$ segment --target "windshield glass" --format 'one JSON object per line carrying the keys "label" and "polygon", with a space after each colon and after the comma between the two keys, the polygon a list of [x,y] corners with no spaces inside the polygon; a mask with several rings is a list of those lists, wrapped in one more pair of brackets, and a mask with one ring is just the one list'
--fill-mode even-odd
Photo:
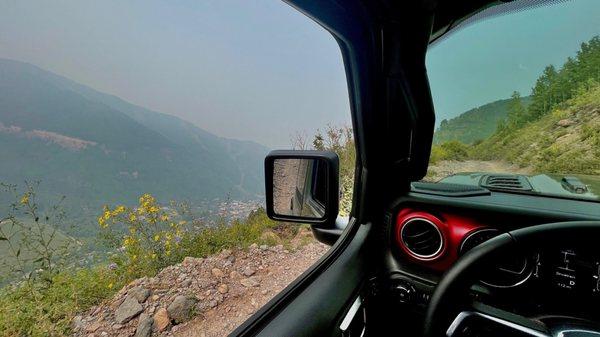
{"label": "windshield glass", "polygon": [[600,201],[600,25],[600,2],[588,0],[557,3],[490,18],[456,29],[432,45],[428,51],[427,66],[436,113],[436,127],[428,174],[425,180],[438,182],[477,185],[496,190]]}

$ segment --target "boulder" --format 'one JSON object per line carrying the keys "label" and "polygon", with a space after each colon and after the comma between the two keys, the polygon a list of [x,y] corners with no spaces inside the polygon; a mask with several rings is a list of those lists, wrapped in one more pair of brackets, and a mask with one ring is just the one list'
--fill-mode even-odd
{"label": "boulder", "polygon": [[197,300],[195,297],[180,295],[179,294],[167,308],[168,315],[172,319],[177,323],[182,323],[189,320],[193,317]]}
{"label": "boulder", "polygon": [[140,320],[134,337],[147,337],[151,336],[154,320],[152,317],[146,316],[144,314],[144,317],[140,317]]}
{"label": "boulder", "polygon": [[142,312],[143,308],[134,296],[128,296],[121,304],[118,308],[115,313],[115,320],[118,324],[122,324],[127,322]]}
{"label": "boulder", "polygon": [[142,303],[146,301],[146,300],[150,295],[150,290],[147,289],[142,287],[133,287],[135,288],[131,288],[128,292],[128,295],[130,295],[134,297],[139,303]]}
{"label": "boulder", "polygon": [[170,318],[166,309],[165,308],[161,308],[154,314],[153,319],[154,323],[154,327],[160,332],[164,331],[170,324]]}

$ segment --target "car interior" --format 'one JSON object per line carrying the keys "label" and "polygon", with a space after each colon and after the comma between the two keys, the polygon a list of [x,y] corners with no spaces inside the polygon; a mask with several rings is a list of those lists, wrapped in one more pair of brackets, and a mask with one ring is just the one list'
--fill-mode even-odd
{"label": "car interior", "polygon": [[[274,151],[265,160],[267,211],[271,218],[283,221],[309,223],[317,239],[334,246],[320,261],[234,332],[231,336],[489,336],[600,336],[600,319],[597,308],[600,303],[600,202],[588,199],[568,199],[531,192],[528,182],[517,176],[493,175],[478,176],[479,185],[419,182],[426,175],[432,143],[435,116],[425,61],[428,48],[454,31],[483,18],[524,11],[553,1],[435,1],[289,0],[289,4],[316,21],[334,36],[341,49],[346,70],[357,151],[353,205],[350,219],[337,218],[338,181],[336,157],[317,151]],[[311,184],[297,184],[295,194],[284,197],[284,205],[292,204],[288,213],[277,210],[278,188],[277,161],[305,161],[314,166],[328,166],[328,170],[298,170],[327,187],[327,193],[304,187]],[[566,176],[562,182],[566,189],[584,191],[585,185]],[[309,205],[317,195],[322,210],[308,215],[299,205]]]}

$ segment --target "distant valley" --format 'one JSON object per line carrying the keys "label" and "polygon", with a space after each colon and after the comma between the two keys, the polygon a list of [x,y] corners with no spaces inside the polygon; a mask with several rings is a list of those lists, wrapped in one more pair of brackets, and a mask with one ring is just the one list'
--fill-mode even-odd
{"label": "distant valley", "polygon": [[[259,200],[264,195],[263,160],[268,148],[257,143],[223,138],[212,134],[182,119],[131,104],[117,97],[103,93],[32,65],[0,58],[0,182],[12,184],[39,181],[39,196],[41,201],[49,203],[63,195],[67,197],[65,204],[74,214],[98,214],[103,204],[134,203],[141,194],[150,193],[165,202],[172,200],[199,202],[215,199]],[[4,208],[11,200],[0,200]]]}

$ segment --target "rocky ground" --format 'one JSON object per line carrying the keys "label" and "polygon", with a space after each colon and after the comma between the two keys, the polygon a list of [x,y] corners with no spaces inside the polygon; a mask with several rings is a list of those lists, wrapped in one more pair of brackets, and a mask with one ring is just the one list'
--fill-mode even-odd
{"label": "rocky ground", "polygon": [[479,172],[502,173],[508,173],[531,174],[531,168],[523,168],[519,166],[502,161],[491,161],[469,160],[462,161],[448,160],[443,160],[429,167],[427,177],[423,180],[435,182],[450,175],[462,172]]}
{"label": "rocky ground", "polygon": [[226,336],[275,295],[308,268],[330,248],[313,240],[309,230],[302,230],[292,241],[291,248],[280,245],[272,247],[252,245],[248,250],[225,250],[216,255],[205,258],[187,258],[180,264],[165,268],[154,277],[138,279],[121,289],[113,299],[91,309],[73,321],[76,336],[134,336],[138,337],[157,336],[196,336],[207,337]]}

